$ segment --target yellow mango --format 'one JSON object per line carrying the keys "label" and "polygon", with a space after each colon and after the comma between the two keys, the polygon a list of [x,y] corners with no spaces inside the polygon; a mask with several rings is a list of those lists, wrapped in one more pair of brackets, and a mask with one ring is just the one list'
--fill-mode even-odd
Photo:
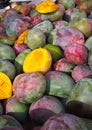
{"label": "yellow mango", "polygon": [[36,49],[30,52],[26,57],[23,63],[23,70],[25,73],[34,72],[39,72],[43,73],[47,72],[50,68],[52,63],[52,58],[51,54],[47,49],[43,48],[39,48],[37,49]]}
{"label": "yellow mango", "polygon": [[48,1],[43,1],[36,6],[36,10],[40,13],[50,13],[56,11],[58,9],[58,5],[54,2],[50,0],[46,0]]}
{"label": "yellow mango", "polygon": [[1,72],[0,73],[0,99],[6,99],[12,96],[12,85],[11,81],[7,75],[5,73]]}
{"label": "yellow mango", "polygon": [[27,34],[29,30],[28,29],[26,30],[22,33],[20,35],[16,41],[15,44],[23,44],[24,43],[25,45],[25,39]]}

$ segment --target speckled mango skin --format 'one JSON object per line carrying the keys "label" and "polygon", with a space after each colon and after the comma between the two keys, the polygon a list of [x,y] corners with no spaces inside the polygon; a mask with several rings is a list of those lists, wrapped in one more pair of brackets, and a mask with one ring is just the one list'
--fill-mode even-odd
{"label": "speckled mango skin", "polygon": [[67,26],[63,26],[59,28],[58,29],[56,33],[56,39],[59,46],[64,50],[71,44],[76,43],[82,45],[84,45],[85,40],[84,37],[83,33],[77,29],[72,27]]}
{"label": "speckled mango skin", "polygon": [[46,37],[42,30],[40,30],[36,28],[33,29],[28,31],[28,33],[26,37],[26,43],[29,48],[33,50],[39,48],[39,47],[43,47],[46,43]]}
{"label": "speckled mango skin", "polygon": [[41,75],[43,74],[36,72],[32,72],[34,73],[23,73],[19,75],[16,76],[13,82],[13,92],[18,101],[22,102],[23,103],[31,103],[35,101],[41,97],[41,95],[42,97],[44,93],[46,88],[46,80],[44,76],[45,75]]}
{"label": "speckled mango skin", "polygon": [[14,60],[16,56],[15,52],[11,46],[0,43],[0,59],[2,59],[6,60],[4,59],[12,61]]}
{"label": "speckled mango skin", "polygon": [[43,31],[43,33],[48,34],[53,30],[53,24],[50,22],[52,21],[46,20],[43,21],[33,27],[34,28],[35,28],[39,29]]}
{"label": "speckled mango skin", "polygon": [[82,119],[77,116],[71,114],[65,113],[63,114],[61,114],[55,115],[49,118],[42,127],[41,130],[56,130],[58,128],[60,130],[88,130],[88,129],[85,123]]}
{"label": "speckled mango skin", "polygon": [[15,19],[14,21],[9,22],[8,26],[7,24],[6,27],[6,32],[8,36],[16,38],[24,31],[27,30],[27,26],[23,20],[19,19]]}

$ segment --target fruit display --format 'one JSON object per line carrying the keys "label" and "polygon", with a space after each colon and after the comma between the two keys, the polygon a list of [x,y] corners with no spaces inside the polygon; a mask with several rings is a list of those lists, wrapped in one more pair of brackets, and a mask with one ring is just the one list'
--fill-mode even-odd
{"label": "fruit display", "polygon": [[10,0],[9,5],[0,10],[0,129],[3,130],[92,130],[92,0],[28,0]]}

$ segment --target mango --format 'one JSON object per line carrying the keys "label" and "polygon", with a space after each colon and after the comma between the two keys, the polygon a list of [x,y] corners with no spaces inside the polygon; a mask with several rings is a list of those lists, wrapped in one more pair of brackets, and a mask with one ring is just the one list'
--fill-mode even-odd
{"label": "mango", "polygon": [[19,74],[23,72],[23,63],[27,55],[28,54],[32,51],[29,49],[27,49],[25,50],[18,55],[16,57],[14,63],[16,69],[16,73]]}
{"label": "mango", "polygon": [[22,130],[23,130],[22,125],[13,117],[9,115],[1,115],[0,118],[0,129],[1,129],[7,126],[11,126],[18,127]]}
{"label": "mango", "polygon": [[[42,124],[46,122],[50,117],[56,114],[63,113],[64,113],[64,106],[63,105],[58,98],[57,98],[53,96],[45,95],[39,99],[31,104],[29,108],[29,115],[32,120],[37,123]],[[39,110],[39,114],[38,112]]]}
{"label": "mango", "polygon": [[[2,59],[0,59],[0,71],[6,74],[11,80],[12,81],[13,81],[16,75],[16,69],[13,63],[12,63],[8,60],[4,59],[6,60]],[[10,70],[11,68],[11,72]],[[9,70],[9,68],[10,68],[10,69]]]}
{"label": "mango", "polygon": [[13,96],[5,100],[5,114],[11,115],[12,116],[17,120],[22,123],[25,121],[26,121],[27,117],[28,109],[28,105],[23,103],[19,102],[14,95]]}
{"label": "mango", "polygon": [[17,100],[23,103],[24,103],[28,104],[33,102],[40,98],[42,96],[43,96],[44,93],[46,89],[46,80],[44,75],[40,73],[36,72],[32,72],[30,73],[23,73],[16,76],[13,82],[13,92]]}
{"label": "mango", "polygon": [[16,55],[12,47],[11,46],[0,43],[0,59],[6,59],[12,61],[15,59]]}
{"label": "mango", "polygon": [[40,30],[35,28],[36,29],[29,30],[26,37],[26,43],[29,48],[33,50],[39,48],[39,47],[43,47],[46,43],[46,37],[44,33]]}
{"label": "mango", "polygon": [[46,85],[47,87],[46,92],[47,94],[59,97],[67,98],[69,95],[74,86],[74,82],[72,78],[67,74],[63,72],[57,71],[48,71],[45,75],[47,84]]}

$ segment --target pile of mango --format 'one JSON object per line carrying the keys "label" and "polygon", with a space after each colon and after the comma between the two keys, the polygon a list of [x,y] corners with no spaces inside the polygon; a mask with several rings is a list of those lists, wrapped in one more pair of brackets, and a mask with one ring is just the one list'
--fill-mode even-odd
{"label": "pile of mango", "polygon": [[0,129],[3,130],[92,130],[92,0],[60,0],[52,1],[50,0],[34,2],[35,3],[29,2],[11,2],[10,7],[0,10]]}

